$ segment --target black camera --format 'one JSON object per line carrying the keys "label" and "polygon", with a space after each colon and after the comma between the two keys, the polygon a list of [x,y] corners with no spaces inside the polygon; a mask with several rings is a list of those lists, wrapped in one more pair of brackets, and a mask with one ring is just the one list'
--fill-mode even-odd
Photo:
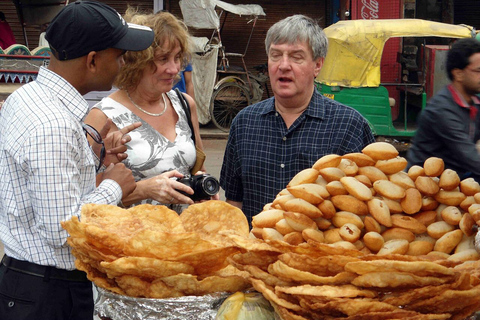
{"label": "black camera", "polygon": [[218,180],[214,177],[208,174],[203,174],[199,175],[195,175],[190,177],[185,177],[178,180],[180,182],[192,188],[195,193],[192,195],[179,191],[180,193],[184,194],[192,199],[193,201],[206,200],[210,199],[210,197],[218,193],[220,186]]}

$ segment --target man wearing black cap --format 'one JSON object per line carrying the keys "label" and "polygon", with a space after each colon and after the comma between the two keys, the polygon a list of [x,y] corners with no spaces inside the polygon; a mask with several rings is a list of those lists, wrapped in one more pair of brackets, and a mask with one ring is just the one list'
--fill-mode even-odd
{"label": "man wearing black cap", "polygon": [[[125,156],[126,144],[129,140],[127,134],[133,127],[106,137],[82,123],[89,110],[89,105],[82,96],[92,90],[110,90],[114,79],[122,65],[124,52],[130,50],[137,51],[146,49],[153,42],[153,31],[145,27],[127,24],[115,10],[99,2],[77,1],[66,6],[51,22],[45,34],[53,53],[48,68],[40,68],[36,80],[25,85],[10,95],[0,111],[0,237],[6,253],[0,265],[0,319],[93,319],[93,300],[92,287],[84,272],[75,270],[74,258],[67,244],[68,233],[62,229],[60,222],[79,215],[83,203],[116,204],[135,189],[133,174],[121,163],[112,163]],[[94,155],[86,137],[88,133],[98,144],[93,146]],[[97,188],[95,179],[99,170],[101,178]],[[102,133],[108,132],[110,123],[106,123]]]}

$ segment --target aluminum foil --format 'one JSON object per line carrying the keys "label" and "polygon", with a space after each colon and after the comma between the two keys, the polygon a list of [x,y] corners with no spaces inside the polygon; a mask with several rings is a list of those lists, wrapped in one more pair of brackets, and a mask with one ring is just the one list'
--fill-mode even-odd
{"label": "aluminum foil", "polygon": [[473,226],[475,227],[474,229],[476,233],[475,238],[474,245],[476,250],[480,253],[480,232],[478,232],[478,228],[477,226]]}
{"label": "aluminum foil", "polygon": [[177,298],[161,299],[137,298],[116,294],[101,288],[97,287],[98,295],[95,304],[95,314],[102,318],[107,318],[113,320],[147,320],[151,319],[160,320],[214,320],[218,310],[223,302],[232,293],[221,292],[213,294],[201,296],[186,296]]}

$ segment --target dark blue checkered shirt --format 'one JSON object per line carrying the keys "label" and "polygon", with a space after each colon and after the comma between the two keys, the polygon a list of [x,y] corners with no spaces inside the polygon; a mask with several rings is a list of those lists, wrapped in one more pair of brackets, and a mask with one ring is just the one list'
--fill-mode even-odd
{"label": "dark blue checkered shirt", "polygon": [[250,222],[252,217],[260,212],[266,204],[272,202],[275,197],[297,173],[304,169],[309,168],[321,157],[328,154],[337,154],[342,155],[346,153],[359,152],[368,144],[374,142],[373,134],[365,118],[355,110],[323,96],[315,90],[311,101],[308,107],[298,119],[287,129],[283,119],[274,107],[274,97],[248,107],[243,110],[237,115],[232,124],[226,148],[221,172],[220,183],[225,192],[226,199],[234,201],[242,202],[242,209]]}

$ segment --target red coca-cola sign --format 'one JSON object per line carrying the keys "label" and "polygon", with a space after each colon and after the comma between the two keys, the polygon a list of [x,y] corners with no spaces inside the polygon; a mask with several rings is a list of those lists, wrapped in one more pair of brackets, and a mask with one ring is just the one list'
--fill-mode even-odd
{"label": "red coca-cola sign", "polygon": [[403,18],[402,10],[401,9],[403,0],[392,0],[388,1],[382,0],[353,0],[351,4],[352,19],[390,19]]}
{"label": "red coca-cola sign", "polygon": [[362,19],[379,19],[379,2],[375,0],[361,0],[360,15]]}

